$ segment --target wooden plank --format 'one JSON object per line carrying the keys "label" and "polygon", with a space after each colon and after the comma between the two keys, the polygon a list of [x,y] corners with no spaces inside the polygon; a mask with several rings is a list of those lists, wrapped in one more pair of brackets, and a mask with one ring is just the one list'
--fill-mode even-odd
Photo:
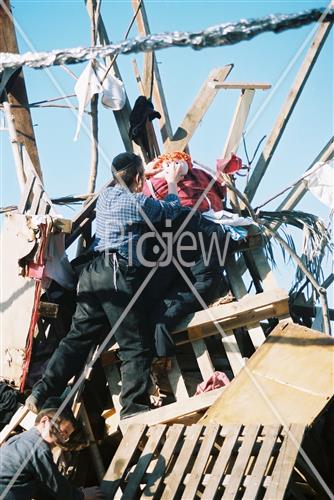
{"label": "wooden plank", "polygon": [[265,83],[254,83],[232,82],[225,82],[223,83],[214,83],[213,82],[212,87],[218,89],[234,89],[247,90],[245,89],[255,90],[259,89],[260,90],[267,90],[271,88],[271,84]]}
{"label": "wooden plank", "polygon": [[146,427],[143,423],[138,425],[131,426],[127,429],[127,433],[123,436],[122,445],[117,450],[105,475],[101,484],[101,492],[108,498],[113,498],[132,459],[134,454],[136,451],[140,440],[145,433]]}
{"label": "wooden plank", "polygon": [[[254,89],[246,89],[241,92],[227,137],[221,158],[229,158],[231,154],[237,152],[240,143],[247,119],[252,101],[254,97],[255,91]],[[238,198],[232,189],[227,190],[231,205],[234,210],[240,214],[240,207]],[[234,181],[232,178],[232,182],[234,185]]]}
{"label": "wooden plank", "polygon": [[[211,307],[205,310],[199,311],[188,316],[174,328],[174,332],[188,330],[190,339],[196,340],[200,334],[198,329],[211,324],[215,321],[219,321],[228,320],[232,318],[236,318],[238,315],[249,316],[253,310],[260,310],[277,302],[282,302],[287,304],[288,299],[288,295],[286,291],[279,288],[254,295],[249,295],[241,297],[237,302],[232,302],[225,304]],[[241,281],[243,287],[232,284],[234,294],[236,291],[235,297],[241,296],[241,292],[246,289]],[[233,267],[232,272],[236,268]],[[231,272],[231,277],[233,277]]]}
{"label": "wooden plank", "polygon": [[[14,74],[6,86],[8,101],[12,107],[12,113],[14,117],[19,142],[25,145],[34,166],[40,178],[43,179],[31,116],[30,109],[28,106],[28,97],[23,72],[24,71],[20,70]],[[19,53],[13,18],[11,10],[10,0],[3,0],[0,5],[0,52]]]}
{"label": "wooden plank", "polygon": [[230,459],[231,454],[235,446],[241,429],[241,425],[226,425],[223,430],[226,435],[223,443],[210,476],[210,480],[204,490],[202,497],[204,499],[211,499],[215,498],[218,488],[221,484],[224,476],[226,467]]}
{"label": "wooden plank", "polygon": [[1,367],[0,376],[13,382],[19,388],[24,360],[27,336],[34,302],[35,288],[35,281],[19,276],[18,260],[31,252],[35,243],[31,237],[31,233],[27,227],[25,215],[11,213],[5,215],[4,222],[0,237],[0,246],[2,250],[2,257],[0,261],[0,273],[2,282],[1,311],[1,325],[3,333],[0,345]]}
{"label": "wooden plank", "polygon": [[[144,53],[144,80],[143,84],[145,91],[145,95],[149,97],[149,89],[151,76],[150,73],[153,67],[154,76],[153,87],[153,96],[155,107],[161,114],[161,119],[159,120],[162,139],[164,144],[165,144],[167,140],[172,138],[173,134],[167,106],[162,84],[158,64],[154,52]],[[136,19],[139,34],[143,36],[150,34],[150,28],[144,4],[144,2],[139,0],[132,0],[133,10],[137,11],[139,4],[141,4]]]}
{"label": "wooden plank", "polygon": [[[299,202],[308,191],[305,181],[301,180],[294,186],[284,200],[281,202],[277,208],[277,210],[293,210]],[[334,156],[334,137],[331,138],[314,160],[310,166],[307,171],[311,169],[317,162],[325,162],[331,160]],[[280,225],[281,224],[272,225],[273,230],[277,230]]]}
{"label": "wooden plank", "polygon": [[207,79],[201,88],[192,105],[173,137],[166,145],[166,152],[183,151],[189,142],[200,122],[213,101],[218,92],[219,91],[209,86],[211,82],[220,81],[224,81],[232,69],[234,65],[228,65],[222,68],[217,68],[211,71]]}
{"label": "wooden plank", "polygon": [[200,371],[204,381],[210,377],[214,373],[215,369],[211,360],[205,341],[200,339],[192,342],[192,346],[195,354],[197,363],[200,369]]}
{"label": "wooden plank", "polygon": [[260,425],[250,425],[244,427],[244,435],[242,443],[240,448],[238,454],[236,461],[233,467],[229,481],[222,498],[234,500],[237,496],[238,490],[242,482],[249,459],[260,428]]}
{"label": "wooden plank", "polygon": [[252,500],[256,498],[259,491],[263,483],[266,469],[278,436],[281,428],[281,426],[277,425],[271,426],[264,426],[262,434],[264,435],[263,442],[261,443],[261,447],[256,459],[255,465],[249,478],[248,479],[247,485],[243,496],[243,500]]}
{"label": "wooden plank", "polygon": [[149,432],[149,437],[147,442],[138,461],[134,471],[130,474],[127,480],[127,485],[123,493],[123,498],[135,498],[140,484],[148,466],[153,456],[166,431],[166,425],[158,425],[151,428]]}
{"label": "wooden plank", "polygon": [[4,427],[0,433],[0,445],[2,445],[5,441],[21,422],[28,414],[29,413],[31,413],[27,407],[23,405],[21,405],[15,413],[12,418],[10,422]]}
{"label": "wooden plank", "polygon": [[265,255],[264,248],[256,248],[251,250],[251,254],[254,260],[254,263],[256,267],[257,272],[262,282],[264,290],[267,291],[272,290],[277,288],[277,281]]}
{"label": "wooden plank", "polygon": [[166,423],[175,421],[181,417],[197,412],[202,412],[211,406],[221,395],[226,388],[222,387],[208,392],[182,400],[170,404],[138,415],[131,418],[119,421],[122,432],[126,430],[127,426],[137,423],[144,423],[149,426],[155,425],[161,423]]}
{"label": "wooden plank", "polygon": [[171,360],[171,368],[167,374],[173,393],[176,399],[185,399],[189,397],[189,395],[183,379],[182,373],[177,360],[175,356]]}
{"label": "wooden plank", "polygon": [[24,190],[20,198],[20,200],[18,208],[18,213],[23,214],[27,209],[28,202],[30,198],[32,191],[34,185],[36,180],[36,177],[33,172],[30,172],[27,177],[27,178]]}
{"label": "wooden plank", "polygon": [[183,425],[175,424],[168,429],[166,441],[158,457],[158,459],[153,471],[149,475],[141,498],[146,499],[151,498],[155,496],[164,478],[165,471],[167,470],[170,461],[174,453],[177,446],[184,434],[185,427]]}
{"label": "wooden plank", "polygon": [[305,430],[304,426],[296,424],[291,424],[289,427],[289,432],[285,438],[282,449],[281,449],[271,477],[271,481],[264,496],[264,500],[269,500],[275,498],[275,500],[283,499],[284,497],[297,456]]}
{"label": "wooden plank", "polygon": [[220,428],[219,424],[211,424],[206,428],[204,437],[197,455],[197,457],[193,466],[184,492],[182,496],[186,499],[193,499],[196,497],[196,493],[206,466],[207,462],[209,458]]}
{"label": "wooden plank", "polygon": [[178,490],[182,483],[183,479],[185,475],[187,466],[191,458],[195,448],[198,440],[201,434],[203,429],[202,425],[195,424],[189,428],[186,439],[179,454],[173,469],[170,474],[167,478],[165,482],[165,488],[161,496],[161,500],[172,500],[177,497]]}
{"label": "wooden plank", "polygon": [[[226,268],[227,274],[231,284],[232,291],[234,295],[237,299],[240,299],[247,294],[247,290],[241,278],[240,273],[236,264],[235,256],[232,255],[227,258]],[[254,346],[257,347],[262,344],[265,340],[265,336],[260,325],[259,325],[254,328],[248,328],[248,332],[252,341]],[[244,260],[242,257],[242,263]]]}
{"label": "wooden plank", "polygon": [[53,318],[57,318],[59,309],[59,304],[49,302],[41,301],[40,300],[38,307],[38,312],[40,316],[44,317]]}
{"label": "wooden plank", "polygon": [[244,424],[260,422],[264,425],[269,424],[279,424],[283,421],[300,423],[304,425],[310,425],[314,420],[327,406],[334,397],[333,381],[334,377],[334,338],[298,325],[286,322],[278,325],[268,337],[266,341],[249,359],[246,366],[232,382],[227,386],[222,395],[207,411],[202,420],[205,424],[215,420],[222,425],[229,423],[240,423]]}
{"label": "wooden plank", "polygon": [[245,362],[240,352],[238,344],[233,331],[225,331],[221,336],[222,343],[224,347],[227,357],[234,375],[235,377],[244,366]]}
{"label": "wooden plank", "polygon": [[255,93],[255,89],[247,89],[243,90],[238,100],[237,105],[235,111],[226,140],[222,155],[220,156],[223,158],[228,158],[232,153],[236,153],[239,147],[242,136],[248,116],[250,109]]}
{"label": "wooden plank", "polygon": [[[250,203],[253,199],[257,189],[267,169],[272,157],[281,138],[291,115],[296,105],[300,95],[307,81],[313,67],[332,27],[332,22],[325,22],[320,23],[320,24],[299,70],[293,84],[273,127],[273,128],[267,140],[261,155],[246,187],[245,192]],[[332,1],[329,7],[333,6],[334,2]]]}
{"label": "wooden plank", "polygon": [[68,248],[79,235],[84,230],[87,225],[92,223],[95,218],[95,214],[94,212],[97,200],[101,192],[111,185],[113,179],[110,179],[101,189],[101,190],[92,197],[79,211],[72,220],[72,232],[66,239],[66,248]]}
{"label": "wooden plank", "polygon": [[40,183],[37,182],[35,185],[35,188],[33,193],[33,197],[30,209],[29,208],[29,213],[33,214],[37,214],[40,201],[44,190]]}

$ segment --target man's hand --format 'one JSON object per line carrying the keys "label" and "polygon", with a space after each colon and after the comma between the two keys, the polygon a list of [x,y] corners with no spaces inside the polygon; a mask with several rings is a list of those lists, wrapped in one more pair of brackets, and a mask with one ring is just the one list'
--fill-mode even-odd
{"label": "man's hand", "polygon": [[177,184],[184,176],[182,164],[181,163],[172,161],[173,162],[164,162],[163,165],[164,173],[167,183],[175,183]]}
{"label": "man's hand", "polygon": [[97,486],[92,486],[94,487],[89,487],[84,489],[83,491],[85,500],[102,500],[105,498],[104,497],[99,487]]}

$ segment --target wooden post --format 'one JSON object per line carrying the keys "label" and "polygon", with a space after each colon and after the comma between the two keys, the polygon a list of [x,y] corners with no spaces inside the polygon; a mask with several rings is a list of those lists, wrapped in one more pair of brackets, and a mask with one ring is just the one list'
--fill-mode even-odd
{"label": "wooden post", "polygon": [[[121,110],[117,111],[113,111],[114,116],[119,129],[122,140],[126,151],[133,152],[133,147],[132,142],[129,137],[129,118],[131,111],[131,107],[127,96],[126,101],[124,106]],[[99,14],[98,19],[97,33],[100,41],[101,45],[107,45],[111,43],[108,37],[107,33],[101,14]],[[116,62],[113,62],[111,70],[110,70],[114,76],[122,80],[122,78]],[[104,59],[108,67],[112,62],[112,57],[108,56]],[[86,5],[89,13],[89,9],[86,0]]]}
{"label": "wooden post", "polygon": [[[288,195],[278,207],[277,210],[293,210],[308,190],[303,180],[300,180],[300,182],[294,186]],[[334,137],[332,137],[319,154],[314,160],[310,166],[307,170],[309,170],[318,162],[325,162],[331,160],[334,156]]]}
{"label": "wooden post", "polygon": [[[323,46],[332,26],[332,22],[321,22],[309,49],[305,57],[290,91],[264,147],[263,151],[258,161],[251,177],[244,191],[250,203],[254,196],[258,186],[266,171],[291,115],[310,74],[312,69]],[[334,1],[332,1],[330,6],[334,6]]]}
{"label": "wooden post", "polygon": [[[153,85],[153,96],[156,108],[161,114],[160,125],[161,134],[164,145],[167,140],[172,138],[173,134],[164,93],[162,85],[157,61],[154,52],[144,53],[144,70],[143,85],[146,96],[149,96],[149,89],[150,85],[152,68],[153,68],[154,78]],[[133,8],[136,12],[140,3],[141,3],[136,19],[139,34],[143,36],[150,34],[150,30],[148,20],[145,9],[143,0],[132,0]]]}
{"label": "wooden post", "polygon": [[[24,145],[41,180],[43,181],[42,174],[31,117],[30,110],[28,107],[28,100],[23,72],[21,70],[13,74],[6,86],[8,102],[12,107],[12,114],[15,121],[18,141]],[[0,52],[19,53],[18,48],[14,25],[11,11],[10,0],[2,0],[0,4]]]}
{"label": "wooden post", "polygon": [[[227,158],[233,153],[237,152],[242,136],[247,118],[249,113],[251,104],[254,98],[255,90],[250,88],[242,89],[236,108],[222,154],[222,158]],[[233,191],[228,190],[228,193],[231,205],[239,214],[240,212],[240,208],[238,199]]]}
{"label": "wooden post", "polygon": [[23,164],[22,157],[20,153],[19,144],[13,115],[10,104],[4,100],[3,105],[3,109],[6,117],[9,135],[13,153],[16,170],[18,180],[21,194],[23,192],[26,180]]}
{"label": "wooden post", "polygon": [[[93,193],[95,190],[96,181],[98,165],[98,96],[96,93],[91,100],[91,159],[90,174],[88,182],[88,193]],[[89,14],[91,25],[91,46],[95,46],[97,39],[97,30],[98,26],[99,10],[96,5],[96,0],[87,0],[87,9]]]}

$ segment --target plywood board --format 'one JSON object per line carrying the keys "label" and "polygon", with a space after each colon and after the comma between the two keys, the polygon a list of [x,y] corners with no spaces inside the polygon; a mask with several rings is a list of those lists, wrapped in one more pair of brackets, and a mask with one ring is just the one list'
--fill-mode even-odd
{"label": "plywood board", "polygon": [[3,229],[0,236],[1,260],[1,307],[0,311],[1,321],[1,337],[0,354],[1,358],[0,371],[0,376],[14,381],[15,385],[19,386],[24,354],[33,305],[34,299],[34,288],[35,284],[33,280],[19,276],[18,259],[29,252],[32,248],[25,236],[26,229],[22,215],[10,214],[6,214]]}
{"label": "plywood board", "polygon": [[286,322],[278,325],[265,342],[254,354],[243,369],[203,417],[203,423],[215,421],[221,424],[234,423],[240,423],[247,424],[252,423],[273,424],[285,422],[291,422],[310,425],[326,406],[334,394],[334,339],[308,328]]}

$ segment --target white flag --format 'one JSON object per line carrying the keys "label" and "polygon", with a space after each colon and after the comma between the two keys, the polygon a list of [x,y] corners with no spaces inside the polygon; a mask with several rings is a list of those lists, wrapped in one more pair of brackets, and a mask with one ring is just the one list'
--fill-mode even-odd
{"label": "white flag", "polygon": [[330,162],[318,162],[301,177],[306,181],[308,190],[315,196],[323,203],[331,208],[331,210],[334,210],[334,169],[331,167]]}

